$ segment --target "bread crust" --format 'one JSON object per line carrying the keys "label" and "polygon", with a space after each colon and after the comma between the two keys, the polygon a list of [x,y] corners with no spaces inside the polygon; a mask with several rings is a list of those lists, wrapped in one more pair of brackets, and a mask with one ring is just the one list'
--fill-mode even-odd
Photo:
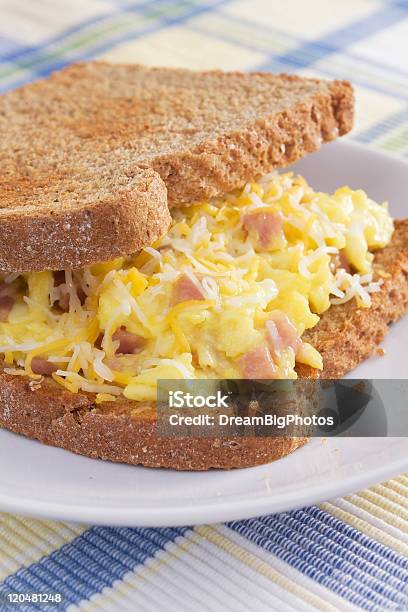
{"label": "bread crust", "polygon": [[31,214],[26,214],[16,207],[6,214],[0,209],[0,271],[8,273],[12,272],[39,271],[50,269],[80,268],[89,264],[111,260],[117,257],[129,255],[152,243],[164,234],[170,225],[171,219],[167,204],[167,195],[165,186],[158,175],[151,170],[137,171],[137,176],[126,178],[126,189],[121,190],[119,185],[115,194],[111,193],[104,197],[78,207],[58,208],[52,211],[40,209]]}
{"label": "bread crust", "polygon": [[[347,81],[333,81],[325,90],[306,96],[302,102],[298,102],[284,111],[275,112],[258,119],[244,129],[217,136],[215,140],[204,143],[185,151],[159,157],[150,164],[159,174],[167,185],[169,206],[173,207],[185,202],[207,200],[234,189],[257,177],[261,176],[277,168],[284,168],[294,163],[307,154],[318,150],[323,142],[327,142],[347,133],[352,129],[354,112],[354,99],[352,87]],[[297,77],[286,75],[279,75],[289,83],[293,83]]]}
{"label": "bread crust", "polygon": [[[307,442],[307,438],[261,438],[255,437],[217,438],[159,438],[155,431],[155,412],[153,408],[123,399],[116,402],[96,405],[94,396],[85,393],[73,394],[63,389],[48,378],[38,390],[31,390],[29,381],[23,378],[8,375],[3,372],[0,376],[0,426],[50,445],[57,446],[85,456],[151,467],[164,467],[182,470],[207,470],[211,468],[229,469],[255,466],[281,458]],[[372,309],[357,309],[354,301],[341,306],[333,307],[323,315],[317,326],[305,335],[323,354],[325,366],[322,375],[327,378],[341,377],[370,355],[385,335],[389,324],[401,316],[408,308],[408,221],[398,221],[391,244],[375,255],[375,270],[389,274],[378,294],[374,294]],[[299,376],[316,378],[321,373],[304,366],[298,366]]]}
{"label": "bread crust", "polygon": [[181,470],[201,471],[213,468],[229,469],[254,466],[270,462],[286,455],[305,443],[307,438],[209,438],[160,438],[156,433],[155,410],[149,406],[141,407],[130,401],[124,401],[96,406],[92,396],[83,394],[74,395],[57,387],[49,379],[38,391],[31,391],[28,381],[0,374],[0,425],[10,430],[41,441],[46,444],[60,447],[85,456],[136,465],[141,464],[147,467],[163,467]]}
{"label": "bread crust", "polygon": [[[339,378],[370,356],[387,334],[389,326],[401,317],[408,310],[408,220],[397,220],[391,244],[375,255],[374,268],[378,278],[385,272],[380,292],[371,295],[373,305],[368,309],[357,309],[354,300],[338,306],[333,306],[322,315],[317,326],[305,332],[303,339],[313,345],[322,354],[324,365],[323,376],[328,379]],[[299,366],[298,371],[300,376],[310,376],[310,368]]]}
{"label": "bread crust", "polygon": [[321,144],[349,131],[352,127],[354,102],[351,85],[344,81],[324,81],[285,75],[212,71],[206,72],[89,62],[70,66],[44,80],[23,87],[0,97],[0,272],[16,272],[79,267],[133,253],[165,233],[170,221],[168,206],[211,198],[242,185],[249,179],[292,163],[307,153],[317,150]]}

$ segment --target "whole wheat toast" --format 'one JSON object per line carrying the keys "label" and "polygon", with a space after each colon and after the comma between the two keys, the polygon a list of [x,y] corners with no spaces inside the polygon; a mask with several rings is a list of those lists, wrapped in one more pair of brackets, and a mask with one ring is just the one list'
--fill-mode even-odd
{"label": "whole wheat toast", "polygon": [[[306,438],[180,438],[159,438],[155,431],[155,410],[151,407],[126,400],[96,405],[94,396],[85,393],[73,394],[65,390],[49,379],[36,391],[31,390],[28,380],[0,373],[0,425],[10,430],[55,446],[91,457],[152,467],[168,467],[181,470],[206,470],[212,468],[224,469],[253,466],[269,462],[288,454],[306,442]],[[311,342],[323,354],[324,364],[323,373],[299,365],[298,372],[300,376],[334,378],[342,376],[371,354],[387,333],[388,325],[398,319],[408,308],[408,220],[397,221],[391,245],[375,254],[375,271],[386,277],[380,291],[372,295],[372,306],[368,309],[358,309],[354,300],[340,306],[332,306],[321,318],[316,327],[306,333],[304,338]]]}
{"label": "whole wheat toast", "polygon": [[30,84],[0,97],[0,271],[9,272],[78,267],[132,253],[165,233],[170,221],[167,205],[207,199],[237,187],[257,176],[292,163],[321,144],[349,131],[353,121],[353,93],[349,82],[332,82],[287,75],[205,72],[90,62],[72,66],[36,83]]}

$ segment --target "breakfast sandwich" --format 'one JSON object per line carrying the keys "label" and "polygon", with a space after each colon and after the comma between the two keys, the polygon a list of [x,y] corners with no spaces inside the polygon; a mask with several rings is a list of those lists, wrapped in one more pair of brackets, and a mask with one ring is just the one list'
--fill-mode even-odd
{"label": "breakfast sandwich", "polygon": [[196,470],[253,466],[279,458],[305,443],[305,438],[160,438],[156,431],[157,382],[162,379],[280,379],[340,377],[370,355],[386,334],[388,324],[403,314],[408,306],[408,222],[391,220],[386,203],[376,203],[364,192],[341,185],[332,195],[315,191],[304,178],[281,169],[353,127],[353,93],[348,82],[330,82],[284,75],[205,72],[90,63],[74,65],[43,80],[0,97],[0,425],[13,431],[87,456],[149,466]]}

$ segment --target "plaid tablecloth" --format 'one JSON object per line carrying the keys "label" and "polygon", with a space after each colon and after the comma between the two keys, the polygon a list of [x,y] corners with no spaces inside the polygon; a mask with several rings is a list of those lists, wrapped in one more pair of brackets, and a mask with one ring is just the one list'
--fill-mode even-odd
{"label": "plaid tablecloth", "polygon": [[[0,595],[15,592],[61,592],[65,601],[57,609],[122,611],[197,610],[371,610],[408,610],[408,475],[403,476],[348,497],[301,510],[223,525],[210,525],[191,528],[135,529],[83,526],[0,515]],[[80,59],[103,56],[109,60],[200,68],[251,69],[294,72],[319,77],[351,78],[357,90],[357,124],[351,138],[404,155],[408,154],[408,1],[404,0],[241,0],[179,1],[159,0],[132,2],[121,0],[0,0],[0,91],[5,91]],[[44,606],[18,605],[21,610],[38,610]],[[14,609],[2,600],[1,611]]]}

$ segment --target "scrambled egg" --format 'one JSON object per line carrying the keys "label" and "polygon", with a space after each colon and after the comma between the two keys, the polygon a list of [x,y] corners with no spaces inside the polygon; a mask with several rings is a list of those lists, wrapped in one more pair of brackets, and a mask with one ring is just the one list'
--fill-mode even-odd
{"label": "scrambled egg", "polygon": [[97,393],[97,402],[112,400],[121,395],[138,402],[155,400],[157,379],[194,378],[296,378],[295,363],[302,362],[320,370],[323,366],[321,355],[301,338],[304,331],[315,326],[332,303],[340,304],[355,298],[359,307],[370,307],[370,293],[380,290],[380,282],[372,282],[372,251],[388,244],[394,227],[385,206],[374,203],[363,191],[343,187],[331,195],[314,192],[301,176],[271,174],[215,201],[198,203],[175,210],[172,227],[165,237],[133,256],[76,270],[55,273],[48,271],[0,278],[0,296],[8,295],[8,309],[0,312],[0,349],[9,373],[39,379],[42,374],[50,374],[60,384],[73,392],[81,390]]}

